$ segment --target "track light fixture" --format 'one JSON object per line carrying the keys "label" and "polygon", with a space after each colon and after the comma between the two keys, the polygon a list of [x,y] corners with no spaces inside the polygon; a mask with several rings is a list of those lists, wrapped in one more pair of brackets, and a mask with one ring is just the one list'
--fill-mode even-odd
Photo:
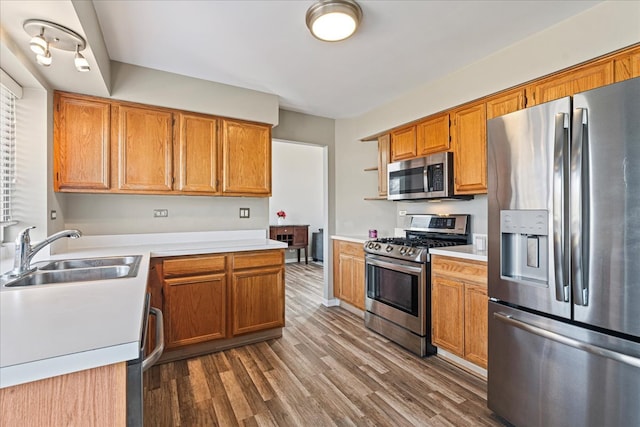
{"label": "track light fixture", "polygon": [[83,72],[90,71],[90,67],[88,61],[80,52],[86,48],[86,42],[84,38],[74,31],[55,23],[37,19],[28,19],[23,25],[24,30],[32,37],[29,44],[30,48],[36,55],[36,62],[41,65],[47,67],[52,64],[51,48],[75,52],[74,59],[74,63],[77,71]]}
{"label": "track light fixture", "polygon": [[306,23],[313,36],[324,41],[341,41],[351,36],[357,29],[362,17],[362,11],[359,5],[353,0],[319,0],[307,10],[306,17]]}

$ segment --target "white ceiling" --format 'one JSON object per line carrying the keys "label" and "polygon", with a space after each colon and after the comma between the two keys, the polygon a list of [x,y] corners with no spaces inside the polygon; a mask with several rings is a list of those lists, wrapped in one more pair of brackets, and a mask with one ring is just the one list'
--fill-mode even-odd
{"label": "white ceiling", "polygon": [[[336,43],[321,42],[311,36],[305,25],[305,13],[313,0],[218,0],[214,1],[134,0],[93,0],[110,59],[118,61],[251,89],[278,94],[282,108],[332,118],[342,118],[360,115],[417,87],[476,61],[518,41],[596,5],[601,1],[451,0],[445,1],[359,0],[363,13],[363,24],[352,38]],[[7,3],[46,3],[50,5],[71,2],[22,2],[2,0],[4,12],[13,10]],[[73,90],[74,78],[54,85],[57,89]],[[3,16],[2,25],[20,26],[19,19]],[[15,30],[14,38],[29,39]],[[72,25],[78,19],[69,17]]]}

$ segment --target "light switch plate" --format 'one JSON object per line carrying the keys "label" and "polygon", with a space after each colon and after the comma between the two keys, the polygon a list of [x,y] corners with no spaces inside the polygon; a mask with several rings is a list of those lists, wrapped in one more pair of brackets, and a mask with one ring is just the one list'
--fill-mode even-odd
{"label": "light switch plate", "polygon": [[250,208],[239,208],[239,217],[242,218],[250,218]]}

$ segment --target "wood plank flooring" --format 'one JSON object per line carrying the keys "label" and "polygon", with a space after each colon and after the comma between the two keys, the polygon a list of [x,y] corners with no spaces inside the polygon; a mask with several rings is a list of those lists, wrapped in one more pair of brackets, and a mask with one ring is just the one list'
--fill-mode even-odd
{"label": "wood plank flooring", "polygon": [[186,360],[154,366],[145,375],[145,426],[465,426],[500,426],[504,425],[486,408],[486,383],[436,357],[419,358],[364,327],[362,319],[338,307],[327,308],[322,305],[322,267],[312,264],[288,264],[286,268],[286,324],[282,338]]}

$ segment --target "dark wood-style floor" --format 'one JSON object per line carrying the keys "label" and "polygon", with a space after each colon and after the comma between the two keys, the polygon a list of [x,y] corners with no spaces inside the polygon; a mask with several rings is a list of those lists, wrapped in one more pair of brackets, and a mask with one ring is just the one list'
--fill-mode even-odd
{"label": "dark wood-style floor", "polygon": [[289,264],[286,268],[286,324],[282,338],[191,359],[154,366],[145,375],[145,426],[465,426],[502,426],[501,422],[486,408],[486,383],[436,357],[419,358],[365,328],[362,319],[338,307],[327,308],[322,305],[322,267],[312,264]]}

